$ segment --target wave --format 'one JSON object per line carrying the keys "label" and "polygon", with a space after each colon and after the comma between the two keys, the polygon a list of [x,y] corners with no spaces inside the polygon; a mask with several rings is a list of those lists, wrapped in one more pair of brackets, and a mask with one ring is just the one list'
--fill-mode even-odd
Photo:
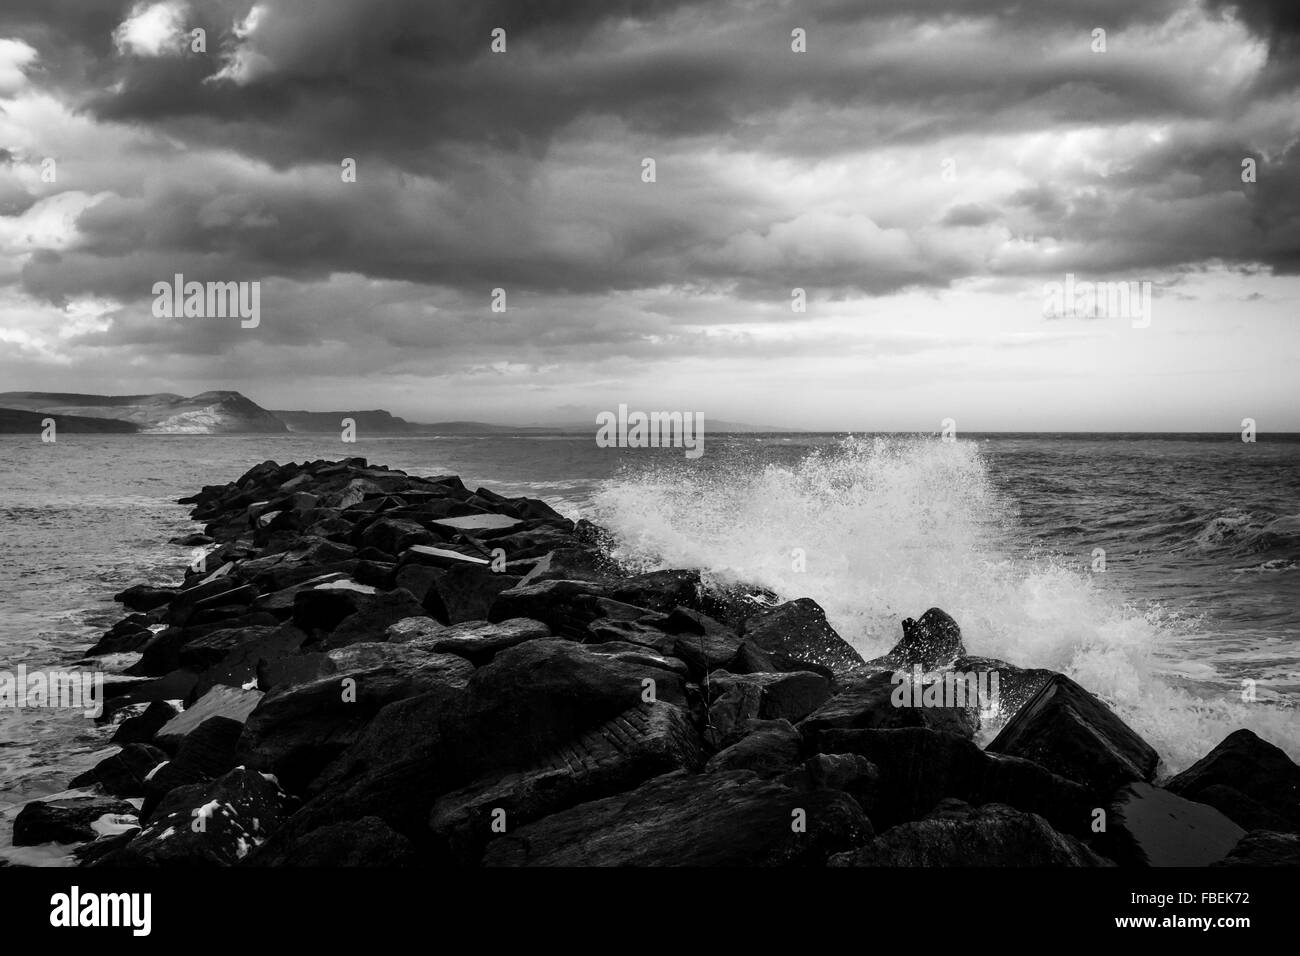
{"label": "wave", "polygon": [[1160,652],[1186,636],[1186,623],[1158,607],[1140,611],[1077,564],[1043,551],[1024,553],[1013,502],[996,490],[977,443],[926,438],[849,438],[788,464],[736,457],[701,471],[673,461],[618,475],[592,497],[592,518],[614,532],[613,557],[634,568],[693,567],[719,583],[750,582],[764,586],[786,600],[806,596],[818,601],[839,633],[867,658],[886,652],[901,635],[900,621],[939,605],[960,623],[968,653],[999,658],[1019,665],[1061,670],[1104,698],[1161,753],[1171,773],[1191,763],[1229,732],[1245,725],[1293,754],[1300,753],[1300,714],[1293,708],[1238,704],[1222,690],[1178,685],[1161,678],[1171,663]]}

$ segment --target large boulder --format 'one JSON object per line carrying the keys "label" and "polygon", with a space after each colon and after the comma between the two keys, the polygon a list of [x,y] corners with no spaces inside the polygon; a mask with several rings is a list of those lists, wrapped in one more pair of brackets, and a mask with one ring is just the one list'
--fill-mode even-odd
{"label": "large boulder", "polygon": [[267,843],[250,853],[241,863],[246,866],[337,867],[400,867],[414,865],[416,858],[415,848],[409,840],[393,830],[378,817],[370,816],[361,819],[322,826],[303,836],[280,843]]}
{"label": "large boulder", "polygon": [[801,762],[802,738],[791,723],[784,719],[746,721],[742,728],[743,735],[732,744],[714,755],[705,766],[705,771],[750,770],[762,777],[772,777],[795,770]]}
{"label": "large boulder", "polygon": [[946,797],[956,798],[972,804],[1005,803],[1023,811],[1042,815],[1058,830],[1087,838],[1096,800],[1083,786],[1054,774],[1031,761],[981,751],[974,743],[962,736],[919,727],[882,730],[856,729],[822,731],[810,738],[805,733],[809,748],[827,754],[859,754],[878,766],[882,778],[872,804],[864,807],[879,828],[921,818]]}
{"label": "large boulder", "polygon": [[550,756],[529,769],[491,778],[441,796],[430,813],[430,829],[448,844],[452,857],[463,863],[477,862],[492,835],[493,813],[502,809],[515,828],[580,803],[628,790],[653,777],[679,769],[697,769],[701,759],[700,740],[684,712],[673,704],[642,703],[574,739],[558,746]]}
{"label": "large boulder", "polygon": [[460,656],[427,653],[416,648],[387,644],[357,645],[329,653],[337,668],[335,673],[297,685],[288,686],[267,695],[249,716],[238,749],[238,760],[251,768],[276,774],[290,792],[299,793],[332,760],[350,746],[378,711],[388,704],[441,687],[462,689],[473,667]]}
{"label": "large boulder", "polygon": [[872,836],[871,825],[856,802],[839,790],[802,793],[743,769],[696,775],[683,770],[653,779],[635,790],[576,806],[514,830],[506,817],[507,832],[490,843],[483,861],[488,866],[742,866],[822,865],[831,854],[853,848]]}
{"label": "large boulder", "polygon": [[830,866],[897,867],[1095,867],[1112,865],[1075,838],[1057,832],[1040,816],[1000,804],[989,804],[974,808],[956,801],[946,803],[925,819],[896,826],[881,834],[864,847],[831,857]]}
{"label": "large boulder", "polygon": [[972,738],[978,729],[978,715],[971,708],[952,706],[925,706],[923,701],[914,701],[908,675],[885,672],[857,672],[843,680],[844,688],[805,717],[800,724],[801,731],[810,738],[821,731],[829,729],[890,729],[908,727],[924,727]]}
{"label": "large boulder", "polygon": [[915,665],[927,672],[951,663],[965,654],[960,628],[955,620],[943,610],[936,607],[926,611],[918,621],[908,618],[902,622],[903,638],[885,655],[867,663],[872,669],[909,670]]}
{"label": "large boulder", "polygon": [[154,744],[167,750],[174,750],[186,736],[207,720],[214,717],[223,717],[242,724],[256,707],[264,696],[261,691],[216,684],[199,701],[161,727],[154,736]]}
{"label": "large boulder", "polygon": [[1130,728],[1104,703],[1068,677],[1059,674],[1051,678],[1025,706],[1005,724],[986,751],[1029,759],[1060,775],[1079,782],[1099,794],[1109,794],[1116,788],[1130,782],[1148,782],[1154,777],[1159,759],[1157,752]]}
{"label": "large boulder", "polygon": [[802,598],[755,614],[745,620],[741,636],[773,657],[781,670],[803,670],[824,668],[839,674],[861,664],[863,660],[856,650],[839,636],[827,621],[823,609],[810,599]]}
{"label": "large boulder", "polygon": [[1242,838],[1225,858],[1209,865],[1228,867],[1300,866],[1300,834],[1269,831],[1252,831]]}
{"label": "large boulder", "polygon": [[134,819],[136,811],[132,803],[101,796],[79,796],[27,803],[13,821],[13,846],[31,846],[49,842],[78,843],[94,840],[102,831],[98,826],[105,818],[128,817]]}
{"label": "large boulder", "polygon": [[585,646],[554,637],[527,641],[498,653],[491,663],[477,670],[469,681],[464,732],[475,763],[484,770],[494,767],[520,768],[537,764],[558,745],[649,699],[680,705],[686,704],[685,679],[665,661],[660,666],[645,648],[635,648],[641,654],[602,651],[601,645]]}
{"label": "large boulder", "polygon": [[158,748],[144,743],[129,743],[117,753],[103,759],[91,769],[75,777],[71,782],[70,787],[86,787],[98,785],[107,793],[120,797],[142,796],[145,791],[145,779],[154,768],[168,759],[167,754]]}
{"label": "large boulder", "polygon": [[229,866],[238,863],[280,826],[291,810],[293,802],[269,776],[239,767],[215,781],[176,788],[169,793],[145,827],[126,845],[101,857],[94,865],[119,867],[164,866]]}
{"label": "large boulder", "polygon": [[[1229,735],[1204,757],[1166,783],[1166,789],[1183,797],[1213,805],[1248,829],[1278,829],[1300,832],[1300,767],[1279,748],[1261,739],[1250,730],[1242,729]],[[1234,797],[1230,790],[1249,799],[1254,809],[1241,797]],[[1269,822],[1270,826],[1250,825]]]}

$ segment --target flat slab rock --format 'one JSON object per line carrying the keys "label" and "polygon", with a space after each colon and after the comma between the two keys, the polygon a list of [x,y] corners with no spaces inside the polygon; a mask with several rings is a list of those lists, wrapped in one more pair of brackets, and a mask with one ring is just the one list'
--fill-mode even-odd
{"label": "flat slab rock", "polygon": [[483,531],[508,529],[523,525],[522,521],[500,515],[490,514],[484,514],[452,518],[438,519],[430,522],[433,526],[455,531]]}
{"label": "flat slab rock", "polygon": [[[749,866],[820,865],[832,854],[856,847],[872,836],[871,825],[858,804],[844,792],[829,789],[804,794],[743,769],[696,775],[683,771],[661,776],[632,791],[580,805],[504,834],[490,844],[483,863],[489,866]],[[807,831],[796,832],[797,811],[803,811]]]}
{"label": "flat slab rock", "polygon": [[1122,787],[1110,805],[1106,833],[1098,839],[1107,854],[1121,864],[1160,867],[1171,866],[1204,867],[1224,859],[1247,832],[1213,807],[1185,799],[1177,795],[1145,783],[1135,783]]}
{"label": "flat slab rock", "polygon": [[206,720],[212,717],[223,717],[243,723],[264,697],[262,691],[217,684],[192,706],[163,725],[155,735],[155,740],[161,747],[174,746]]}

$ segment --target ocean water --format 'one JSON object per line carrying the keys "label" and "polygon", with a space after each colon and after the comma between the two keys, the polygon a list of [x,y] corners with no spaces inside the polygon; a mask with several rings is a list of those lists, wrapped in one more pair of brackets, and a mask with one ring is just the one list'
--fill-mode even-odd
{"label": "ocean water", "polygon": [[[1111,703],[1162,754],[1162,774],[1182,770],[1234,729],[1246,726],[1300,760],[1300,436],[1262,436],[1252,445],[1233,435],[974,435],[949,443],[930,436],[707,435],[703,458],[688,460],[680,449],[601,449],[590,436],[472,436],[364,439],[345,445],[332,436],[61,436],[55,445],[33,436],[0,436],[0,669],[67,666],[123,614],[111,594],[135,582],[177,582],[189,551],[166,540],[198,528],[174,499],[235,478],[261,460],[295,461],[356,455],[416,474],[460,473],[468,485],[543,498],[570,517],[587,516],[615,532],[617,557],[636,567],[698,567],[717,580],[758,582],[784,598],[811,597],[824,607],[832,624],[867,657],[886,651],[901,635],[900,621],[938,605],[958,619],[969,653],[1064,671]],[[0,709],[0,857],[66,863],[66,856],[10,849],[6,822],[23,802],[63,792],[69,778],[115,750],[105,744],[112,731],[68,711]]]}

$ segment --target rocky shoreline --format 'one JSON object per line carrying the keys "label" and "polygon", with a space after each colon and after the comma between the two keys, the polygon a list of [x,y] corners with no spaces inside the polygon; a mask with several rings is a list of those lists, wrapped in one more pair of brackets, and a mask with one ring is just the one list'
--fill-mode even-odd
{"label": "rocky shoreline", "polygon": [[[693,570],[631,573],[609,562],[600,527],[564,518],[541,501],[468,490],[456,476],[418,478],[356,460],[259,464],[237,480],[185,499],[205,532],[182,543],[212,548],[179,588],[132,587],[117,597],[132,612],[103,636],[88,655],[136,654],[126,678],[112,681],[103,716],[121,750],[71,782],[100,795],[29,803],[14,821],[15,844],[72,843],[87,866],[519,866],[523,865],[768,866],[1247,866],[1300,864],[1300,766],[1248,730],[1234,732],[1189,769],[1156,785],[1160,756],[1104,703],[1065,675],[967,655],[957,622],[936,607],[902,623],[902,638],[886,656],[865,662],[808,598],[781,603],[760,588],[710,589]],[[989,704],[931,693],[948,675],[996,674],[998,735],[982,749],[974,741]]]}

